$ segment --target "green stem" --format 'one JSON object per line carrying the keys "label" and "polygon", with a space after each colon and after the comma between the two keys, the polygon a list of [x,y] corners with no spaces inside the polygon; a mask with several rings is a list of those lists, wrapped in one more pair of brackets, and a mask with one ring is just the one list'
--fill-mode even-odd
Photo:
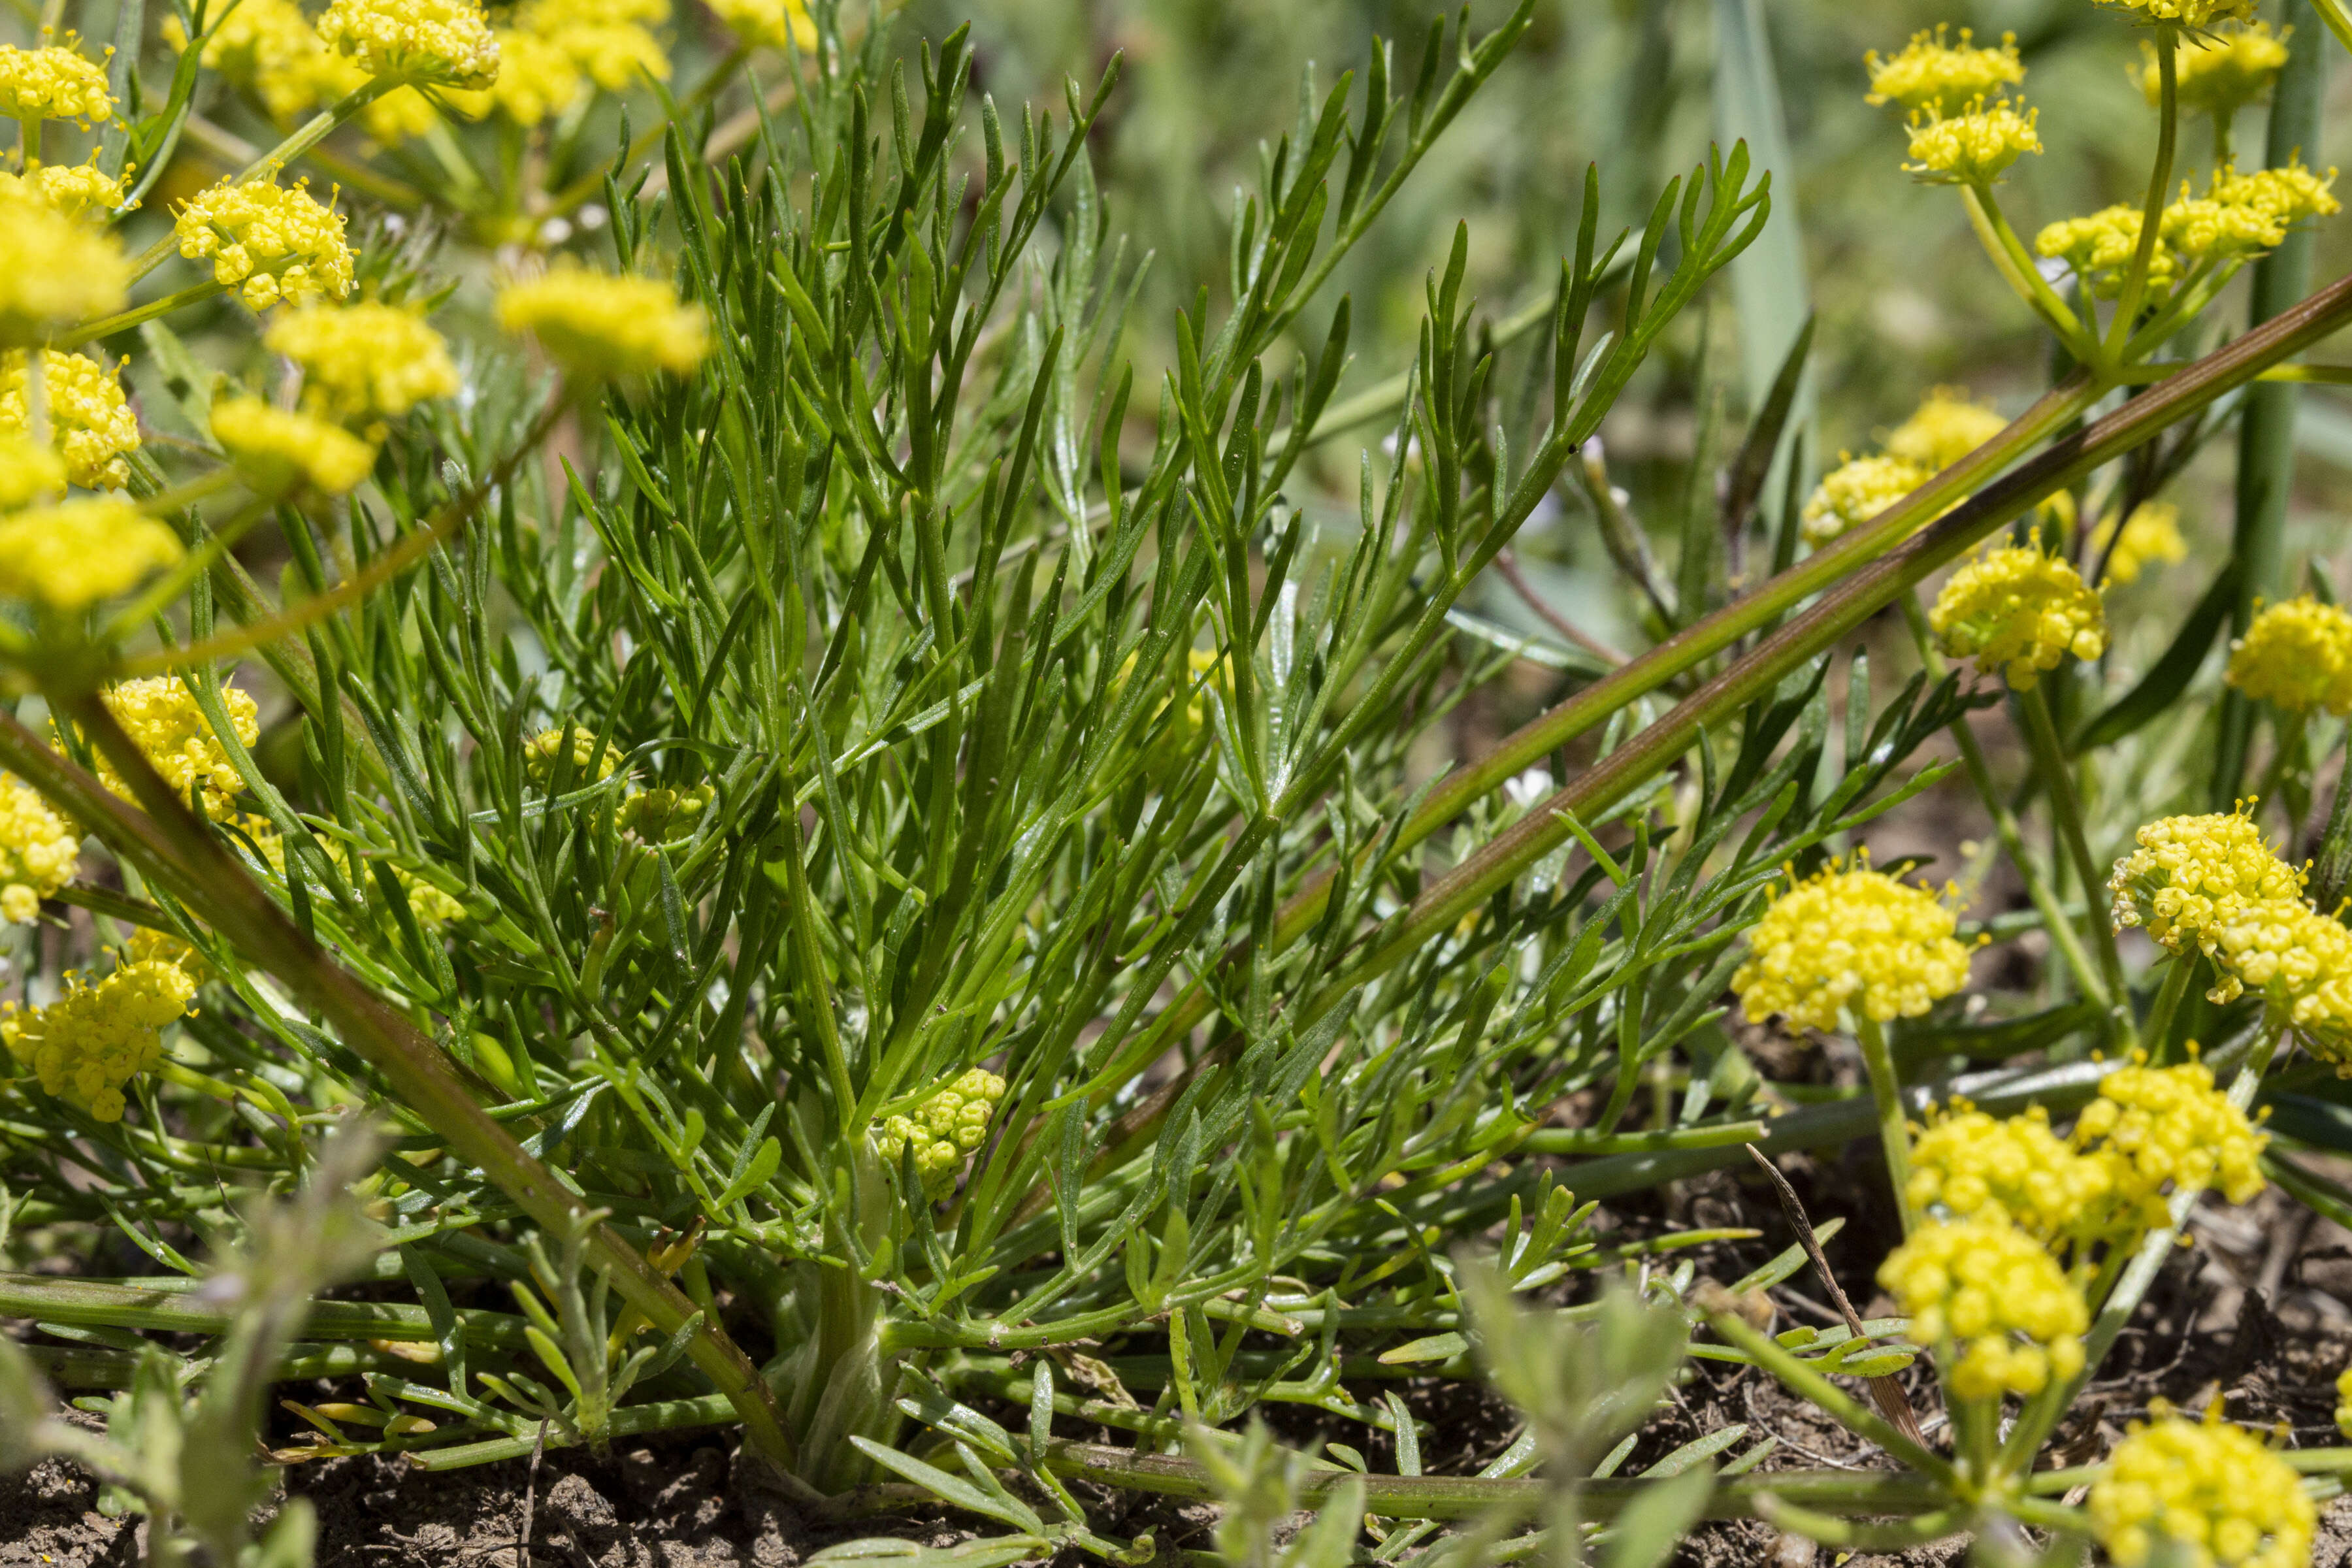
{"label": "green stem", "polygon": [[[2081,942],[2080,936],[2049,883],[2038,857],[2030,852],[2015,813],[1997,787],[1981,748],[1965,715],[1948,728],[1972,784],[1994,825],[1996,834],[2026,888],[2027,893],[2077,988],[2104,1011],[2113,1005],[2113,998]],[[1948,667],[1934,643],[1916,595],[1906,594],[1899,601],[1930,681],[1942,679]]]}
{"label": "green stem", "polygon": [[2161,1054],[2168,1041],[2173,1019],[2189,987],[2196,970],[2199,953],[2193,946],[2171,957],[2163,981],[2141,1032],[2142,1039],[2153,1052]]}
{"label": "green stem", "polygon": [[2059,834],[2084,889],[2093,940],[2116,1027],[2126,1050],[2137,1043],[2137,1031],[2122,1001],[2129,993],[2111,925],[2096,903],[2105,882],[2088,847],[2080,804],[2068,762],[2049,710],[2045,689],[2039,683],[2015,693],[2024,721],[2029,747],[2049,799]]}
{"label": "green stem", "polygon": [[2003,215],[1990,184],[1963,187],[1964,205],[1983,247],[2007,283],[2048,323],[2075,358],[2088,363],[2096,361],[2096,343],[2069,306],[2056,294]]}
{"label": "green stem", "polygon": [[1902,1100],[1899,1077],[1881,1024],[1863,1012],[1854,1018],[1854,1037],[1861,1049],[1871,1088],[1877,1127],[1885,1154],[1889,1180],[1904,1233],[1907,1236],[1916,1225],[1908,1193],[1909,1129]]}
{"label": "green stem", "polygon": [[2135,253],[2102,349],[2101,363],[2118,363],[2133,334],[2132,324],[2142,302],[2159,231],[2176,154],[2178,132],[2177,58],[2178,24],[2158,22],[2155,41],[2160,83],[2158,149],[2144,203],[2141,226]]}
{"label": "green stem", "polygon": [[78,326],[54,341],[52,346],[65,351],[76,348],[227,291],[228,285],[210,279],[164,296],[111,316]]}
{"label": "green stem", "polygon": [[1811,1402],[1925,1478],[1949,1487],[1957,1479],[1953,1465],[1911,1440],[1885,1418],[1850,1396],[1823,1373],[1806,1363],[1733,1312],[1711,1313],[1707,1321],[1718,1336],[1745,1353],[1790,1390]]}

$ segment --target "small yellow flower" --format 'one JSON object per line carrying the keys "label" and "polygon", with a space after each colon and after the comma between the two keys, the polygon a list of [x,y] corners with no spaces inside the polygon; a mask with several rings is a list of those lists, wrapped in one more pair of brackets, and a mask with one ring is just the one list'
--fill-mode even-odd
{"label": "small yellow flower", "polygon": [[161,1029],[189,1013],[196,993],[195,980],[177,964],[150,961],[124,963],[93,985],[69,974],[67,994],[47,1007],[23,1011],[12,1003],[0,1011],[0,1037],[19,1065],[36,1073],[43,1091],[84,1106],[98,1121],[120,1121],[127,1105],[121,1088],[134,1076],[162,1065]]}
{"label": "small yellow flower", "polygon": [[1952,657],[1974,658],[1982,673],[1999,669],[2014,689],[2028,690],[2068,653],[2084,659],[2096,659],[2105,650],[2106,639],[2103,607],[2096,594],[2084,585],[2070,563],[2042,552],[2037,535],[2029,545],[1995,547],[1960,568],[1948,582],[1929,613],[1929,625],[1944,652]]}
{"label": "small yellow flower", "polygon": [[2104,556],[2106,563],[2102,587],[2109,584],[2130,584],[2151,564],[2176,564],[2187,557],[2187,545],[2179,527],[2179,508],[2170,502],[2151,500],[2136,507],[2117,535],[2116,516],[2112,513],[2094,528],[2089,542],[2094,559]]}
{"label": "small yellow flower", "polygon": [[130,268],[113,234],[59,212],[12,183],[0,199],[0,349],[41,343],[58,329],[116,313],[124,307],[130,280]]}
{"label": "small yellow flower", "polygon": [[926,1196],[935,1202],[948,1196],[967,1156],[986,1142],[988,1124],[1008,1087],[1000,1076],[974,1068],[928,1097],[910,1114],[887,1117],[875,1134],[875,1150],[894,1169],[911,1142]]}
{"label": "small yellow flower", "polygon": [[[2144,216],[2138,207],[2116,205],[2087,216],[2059,220],[2044,226],[2036,237],[2035,252],[2044,258],[2063,259],[2096,299],[2114,299],[2119,294],[2136,251]],[[2179,273],[2179,259],[2164,242],[2161,226],[2152,251],[2145,285],[2146,298],[2152,301],[2165,299]]]}
{"label": "small yellow flower", "polygon": [[2352,711],[2352,614],[2308,595],[2261,607],[2243,637],[2233,641],[2224,680],[2253,700],[2269,702],[2285,711],[2302,713],[2319,707],[2338,717]]}
{"label": "small yellow flower", "polygon": [[326,45],[355,61],[373,77],[392,76],[408,81],[469,89],[488,88],[499,71],[499,46],[478,0],[333,0],[316,26]]}
{"label": "small yellow flower", "polygon": [[123,207],[126,195],[125,178],[108,175],[98,168],[94,152],[88,162],[80,165],[37,163],[24,175],[0,176],[14,181],[26,193],[68,217],[112,213]]}
{"label": "small yellow flower", "polygon": [[[2256,21],[2242,26],[2183,37],[2175,54],[2176,101],[2181,111],[2227,115],[2269,94],[2289,58],[2286,40],[2293,33],[2292,27],[2274,35],[2266,22]],[[2151,109],[2160,104],[2161,82],[2155,45],[2143,40],[2144,67],[2132,74]]]}
{"label": "small yellow flower", "polygon": [[364,301],[343,307],[314,305],[283,312],[272,321],[264,335],[265,347],[293,361],[304,372],[303,405],[310,412],[352,423],[404,415],[419,402],[454,395],[461,384],[442,337],[415,311],[396,306]]}
{"label": "small yellow flower", "polygon": [[1944,1221],[1975,1220],[2015,1226],[2046,1245],[2095,1225],[2110,1197],[2114,1175],[2103,1163],[2084,1158],[2050,1129],[2046,1110],[2036,1105],[2020,1116],[2000,1119],[1957,1100],[1914,1135],[1906,1197],[1914,1209]]}
{"label": "small yellow flower", "polygon": [[2002,98],[1988,105],[1981,100],[1972,101],[1964,112],[1948,118],[1916,113],[1910,121],[1909,160],[1903,169],[1927,183],[1983,184],[1994,181],[2022,154],[2042,153],[2037,129],[2038,112]]}
{"label": "small yellow flower", "polygon": [[1874,106],[1893,103],[1905,110],[1946,113],[2022,81],[2025,72],[2012,34],[2005,34],[1999,47],[1975,47],[1971,30],[1962,27],[1957,46],[1947,43],[1947,26],[1940,25],[1931,32],[1916,32],[1903,49],[1885,58],[1873,50],[1864,56],[1872,89],[1865,101]]}
{"label": "small yellow flower", "polygon": [[558,44],[535,33],[514,29],[500,29],[498,36],[501,65],[497,81],[487,89],[449,93],[450,100],[463,112],[478,120],[495,111],[527,128],[565,112],[582,98],[587,83],[571,54]]}
{"label": "small yellow flower", "polygon": [[[625,763],[625,752],[616,745],[607,744],[601,759],[595,756],[596,727],[574,725],[569,731],[572,737],[566,787],[577,788],[607,779]],[[532,783],[544,786],[553,779],[564,745],[565,727],[560,726],[535,734],[524,746],[524,771]]]}
{"label": "small yellow flower", "polygon": [[2118,930],[2144,925],[2152,940],[2175,953],[2216,951],[2219,929],[2257,901],[2298,899],[2307,874],[2281,861],[2252,819],[2250,801],[2232,813],[2172,816],[2146,825],[2137,831],[2137,849],[2116,862],[2109,882],[2112,920]]}
{"label": "small yellow flower", "polygon": [[214,403],[211,430],[256,494],[273,498],[306,488],[331,497],[344,494],[362,481],[373,467],[376,447],[335,425],[306,413],[284,411],[252,397],[225,397]]}
{"label": "small yellow flower", "polygon": [[105,499],[70,501],[0,516],[0,596],[31,602],[54,611],[74,613],[131,591],[153,572],[177,564],[184,552],[179,540],[166,525],[144,516],[128,501]]}
{"label": "small yellow flower", "polygon": [[321,295],[341,299],[350,294],[353,280],[353,264],[342,216],[310,196],[305,180],[289,188],[264,181],[224,182],[203,192],[184,205],[174,225],[180,255],[190,259],[211,259],[217,282],[238,287],[242,300],[257,312],[282,300],[294,304]]}
{"label": "small yellow flower", "polygon": [[63,458],[20,430],[0,427],[0,511],[11,510],[55,496],[67,486],[67,475]]}
{"label": "small yellow flower", "polygon": [[785,49],[788,44],[804,53],[815,48],[819,37],[804,0],[709,0],[712,12],[746,44]]}
{"label": "small yellow flower", "polygon": [[2181,197],[2165,208],[2159,235],[2167,250],[2192,262],[2240,260],[2262,254],[2283,243],[2290,228],[2298,222],[2339,212],[2341,205],[2329,188],[2336,171],[2321,177],[2296,162],[2284,166],[2241,175],[2229,166],[2217,171],[2204,197],[2192,197],[2184,183]]}
{"label": "small yellow flower", "polygon": [[169,932],[144,926],[136,928],[121,945],[121,961],[126,963],[158,962],[178,966],[201,984],[215,975],[211,965],[192,944]]}
{"label": "small yellow flower", "polygon": [[[141,446],[137,416],[130,408],[119,381],[120,365],[110,368],[82,355],[43,350],[44,398],[47,405],[51,439],[64,461],[68,479],[74,484],[90,489],[123,489],[131,480],[127,458]],[[0,354],[0,431],[27,432],[30,403],[27,350]]]}
{"label": "small yellow flower", "polygon": [[2315,1052],[2343,1064],[2352,1061],[2352,931],[2301,900],[2279,899],[2252,902],[2215,929],[2215,959],[2225,978],[2209,995],[2216,1002],[2228,1002],[2246,989],[2262,994],[2273,1017],[2293,1025]]}
{"label": "small yellow flower", "polygon": [[2180,1552],[2176,1561],[2200,1568],[2307,1568],[2316,1523],[2316,1509],[2294,1468],[2251,1433],[2222,1422],[2218,1398],[2200,1424],[2172,1415],[2168,1407],[2153,1408],[2154,1422],[2132,1425],[2129,1435],[2118,1444],[2086,1500],[2094,1532],[2118,1568],[2135,1568],[2149,1561],[2159,1541],[2170,1541]]}
{"label": "small yellow flower", "polygon": [[81,837],[80,829],[28,784],[11,774],[0,773],[0,921],[16,924],[30,924],[37,916],[40,901],[63,889],[74,878]]}
{"label": "small yellow flower", "polygon": [[0,44],[0,118],[17,120],[64,120],[84,122],[107,121],[113,110],[103,64],[83,58],[68,37],[67,44],[28,49]]}
{"label": "small yellow flower", "polygon": [[1966,984],[1969,951],[1955,938],[1955,913],[1934,895],[1864,867],[1844,870],[1832,864],[1808,880],[1794,883],[1774,900],[1749,935],[1750,953],[1731,980],[1746,1016],[1754,1021],[1780,1014],[1797,1026],[1837,1029],[1844,1007],[1877,1022],[1920,1015]]}
{"label": "small yellow flower", "polygon": [[572,266],[561,266],[538,279],[509,284],[499,293],[496,309],[499,326],[508,332],[533,334],[566,373],[585,379],[636,375],[661,369],[681,374],[695,367],[708,352],[707,325],[700,307],[679,303],[671,286],[653,278],[600,275]]}
{"label": "small yellow flower", "polygon": [[[104,704],[175,795],[184,801],[194,793],[207,816],[219,820],[228,816],[234,797],[244,790],[244,781],[183,679],[175,676],[140,679],[116,685],[100,694]],[[237,742],[248,750],[258,742],[258,709],[253,698],[240,688],[224,685],[219,695]],[[99,780],[120,797],[132,798],[131,789],[106,758],[99,758]]]}
{"label": "small yellow flower", "polygon": [[1800,514],[1803,540],[1817,548],[1836,540],[1886,510],[1933,476],[1916,465],[1894,457],[1869,456],[1858,458],[1841,453],[1841,465],[1823,478]]}
{"label": "small yellow flower", "polygon": [[1990,407],[1973,402],[1964,388],[1941,386],[1935,388],[1914,414],[1886,436],[1886,455],[1934,474],[1954,466],[2006,428],[2008,421]]}
{"label": "small yellow flower", "polygon": [[2081,1369],[2084,1354],[2080,1340],[2089,1318],[2082,1295],[2046,1249],[2026,1233],[2006,1224],[1972,1220],[1925,1226],[1885,1259],[1876,1277],[1912,1319],[1912,1331],[1926,1344],[1949,1340],[1958,1353],[1946,1367],[1947,1386],[1961,1400],[1996,1399],[2005,1393],[2035,1394],[2053,1377],[2066,1380]]}
{"label": "small yellow flower", "polygon": [[2084,1108],[2073,1132],[2073,1145],[2107,1168],[2120,1218],[2142,1230],[2167,1223],[2165,1197],[2169,1192],[2215,1187],[2233,1205],[2248,1202],[2266,1186],[2259,1163],[2268,1140],[2217,1087],[2210,1068],[2194,1060],[2161,1068],[2146,1066],[2144,1053],[2102,1079],[2099,1096]]}

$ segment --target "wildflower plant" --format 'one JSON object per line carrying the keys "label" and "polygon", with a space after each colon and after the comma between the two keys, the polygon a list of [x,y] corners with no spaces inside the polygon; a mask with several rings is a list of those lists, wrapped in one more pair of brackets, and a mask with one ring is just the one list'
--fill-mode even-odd
{"label": "wildflower plant", "polygon": [[[2098,815],[2090,757],[2142,730],[2196,675],[2106,699],[2107,584],[2169,556],[2145,458],[2352,318],[2345,283],[2208,344],[2233,279],[2336,211],[2327,174],[2278,156],[2174,200],[2179,115],[2229,96],[2179,63],[2244,6],[2147,4],[2156,149],[2147,198],[2019,238],[2004,215],[2044,152],[2019,47],[1936,31],[1866,68],[1917,178],[1947,186],[2069,368],[2017,417],[1948,387],[1814,487],[1798,451],[1804,333],[1715,482],[1699,460],[1671,591],[1619,500],[1599,433],[1638,377],[1663,377],[1775,200],[1743,144],[1715,148],[1614,230],[1615,172],[1591,172],[1528,307],[1482,304],[1470,226],[1448,230],[1393,344],[1347,284],[1448,137],[1528,40],[1535,0],[1307,79],[1223,226],[1218,267],[1160,321],[1095,161],[1121,65],[1040,108],[976,95],[972,38],[821,1],[721,5],[716,54],[641,0],[337,0],[320,14],[249,0],[176,12],[142,71],[64,38],[0,58],[21,132],[0,226],[0,902],[11,962],[0,1158],[16,1231],[127,1237],[175,1274],[228,1169],[278,1194],[228,1238],[253,1289],[215,1297],[0,1274],[0,1311],[110,1331],[74,1371],[116,1389],[104,1444],[47,1413],[30,1350],[0,1350],[0,1458],[65,1451],[227,1563],[241,1548],[266,1385],[337,1378],[270,1426],[280,1462],[383,1452],[436,1470],[681,1426],[728,1426],[798,1507],[829,1514],[869,1484],[911,1486],[987,1522],[991,1554],[1147,1560],[1071,1482],[1219,1501],[1227,1558],[1271,1561],[1265,1520],[1319,1510],[1280,1561],[1339,1563],[1369,1528],[1386,1560],[1609,1552],[1654,1563],[1703,1512],[1756,1515],[1841,1545],[1918,1541],[2010,1522],[2129,1544],[2201,1509],[2216,1542],[2293,1547],[2292,1488],[2229,1439],[2188,1446],[2199,1487],[2137,1492],[2150,1444],[2105,1458],[2080,1506],[2036,1462],[2205,1190],[2243,1200],[2280,1168],[2252,1097],[2293,1050],[2343,1059],[2352,940],[2246,816],[2150,814],[2136,851]],[[1806,1340],[1759,1331],[1754,1303],[1807,1262],[1796,1248],[1727,1285],[1664,1254],[1753,1233],[1604,1234],[1594,1201],[1747,1155],[1779,1102],[1726,1017],[1860,1051],[1871,1086],[1829,1140],[1877,1135],[1901,1227],[1877,1276],[1904,1317]],[[1933,790],[1976,790],[2052,950],[2041,1014],[1972,1023],[1975,875],[1938,886],[1867,863],[1871,824]],[[1903,1474],[1744,1470],[1718,1436],[1622,1476],[1628,1447],[1691,1355],[1761,1370],[1888,1451]],[[1477,606],[1572,480],[1653,635],[1636,654],[1507,637]],[[1437,1470],[1397,1378],[1490,1376],[1528,1432],[1479,1477]],[[2008,1027],[2062,1058],[2071,1100],[1927,1110],[1927,1079]],[[2274,657],[2305,622],[2245,626],[2231,692],[2285,710]],[[1350,1429],[1346,1476],[1275,1449],[1265,1407]],[[2200,1058],[2175,1020],[2199,964],[2240,1034]],[[1931,1447],[1891,1375],[1924,1354],[1948,1396],[1951,1443]],[[1976,734],[2011,701],[2035,784],[2000,789]],[[1447,764],[1465,705],[1517,701],[1526,722]],[[1899,682],[1851,645],[1890,606],[1914,636]],[[119,1342],[134,1330],[214,1335],[203,1363]],[[1526,666],[1570,673],[1537,711],[1509,684]],[[2168,967],[2133,974],[2116,929],[2137,924]],[[196,321],[242,356],[214,371],[178,328]],[[360,1269],[377,1299],[296,1304]],[[314,1133],[365,1107],[383,1144]],[[336,1242],[289,1262],[289,1212]],[[191,145],[227,177],[162,182]]]}

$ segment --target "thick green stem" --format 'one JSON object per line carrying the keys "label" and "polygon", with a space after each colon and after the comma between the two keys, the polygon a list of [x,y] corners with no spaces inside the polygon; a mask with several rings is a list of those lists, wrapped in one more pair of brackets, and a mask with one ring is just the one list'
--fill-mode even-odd
{"label": "thick green stem", "polygon": [[1895,1205],[1906,1236],[1914,1228],[1915,1217],[1908,1196],[1909,1154],[1909,1129],[1902,1100],[1899,1077],[1882,1026],[1866,1014],[1856,1014],[1854,1033],[1869,1079],[1877,1126]]}
{"label": "thick green stem", "polygon": [[[543,1228],[561,1235],[580,1226],[588,1205],[564,1182],[520,1146],[467,1091],[430,1037],[337,964],[284,914],[172,792],[87,683],[44,687],[55,710],[79,726],[131,786],[145,814],[134,811],[11,716],[0,715],[0,761],[100,837],[112,851],[175,897],[328,1020],[349,1045],[383,1075],[402,1105],[446,1138],[450,1148],[486,1173]],[[714,1321],[705,1316],[688,1345],[688,1355],[733,1405],[753,1446],[787,1468],[795,1458],[759,1372]],[[588,1235],[592,1255],[616,1291],[664,1333],[674,1332],[697,1309],[675,1286],[611,1227],[597,1224]]]}
{"label": "thick green stem", "polygon": [[2122,1002],[2129,994],[2112,928],[2097,900],[2105,881],[2089,849],[2081,807],[2071,769],[2050,711],[2044,689],[2039,683],[2015,694],[2024,720],[2028,742],[2063,843],[2083,889],[2095,952],[2116,1028],[2127,1048],[2137,1041],[2137,1031]]}

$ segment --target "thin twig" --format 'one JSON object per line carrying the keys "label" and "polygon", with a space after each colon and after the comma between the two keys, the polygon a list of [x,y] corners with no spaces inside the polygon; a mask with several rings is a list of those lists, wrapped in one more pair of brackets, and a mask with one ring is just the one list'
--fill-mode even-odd
{"label": "thin twig", "polygon": [[[1752,1161],[1770,1178],[1783,1209],[1823,1287],[1857,1342],[1868,1337],[1863,1321],[1832,1271],[1801,1202],[1781,1172],[1751,1144],[1746,1147]],[[1891,1373],[1868,1379],[1874,1399],[1888,1420],[1921,1447],[1929,1447],[1904,1388]]]}
{"label": "thin twig", "polygon": [[1612,666],[1621,666],[1627,661],[1627,656],[1584,632],[1559,615],[1526,578],[1511,550],[1506,549],[1498,552],[1493,563],[1508,584],[1544,623],[1575,646]]}
{"label": "thin twig", "polygon": [[549,1423],[544,1415],[539,1425],[529,1468],[518,1542],[516,1568],[529,1568],[530,1542],[535,1508],[536,1481],[542,1458]]}

